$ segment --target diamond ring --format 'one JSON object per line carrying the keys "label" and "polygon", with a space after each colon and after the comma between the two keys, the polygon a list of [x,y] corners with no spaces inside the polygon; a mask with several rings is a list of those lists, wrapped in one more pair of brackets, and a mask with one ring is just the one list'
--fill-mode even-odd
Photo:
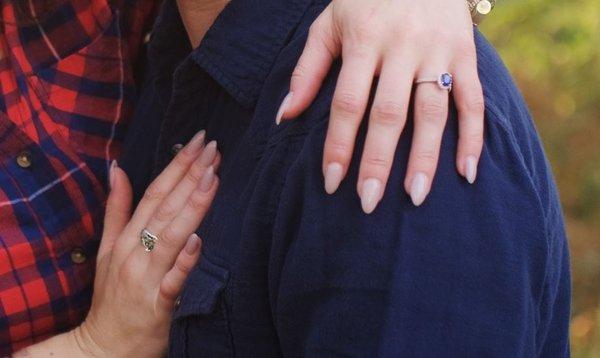
{"label": "diamond ring", "polygon": [[146,229],[142,229],[140,236],[140,240],[143,247],[144,247],[145,251],[149,252],[153,251],[155,245],[159,238]]}
{"label": "diamond ring", "polygon": [[452,90],[453,80],[453,76],[449,73],[442,73],[442,74],[435,78],[425,78],[417,79],[414,84],[431,83],[437,83],[440,88],[440,89],[445,90],[449,92]]}

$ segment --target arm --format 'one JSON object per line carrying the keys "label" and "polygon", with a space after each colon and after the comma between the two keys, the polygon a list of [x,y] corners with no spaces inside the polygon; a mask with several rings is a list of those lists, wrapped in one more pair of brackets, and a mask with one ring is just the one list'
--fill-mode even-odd
{"label": "arm", "polygon": [[[74,330],[31,346],[15,354],[16,357],[44,357],[48,356],[71,357],[95,357],[162,356],[166,350],[171,314],[177,297],[189,273],[199,258],[201,242],[194,232],[207,212],[219,184],[214,172],[220,161],[214,142],[205,146],[203,131],[195,136],[158,178],[152,183],[132,216],[130,214],[132,196],[131,187],[124,171],[114,163],[111,167],[110,176],[111,192],[108,199],[103,236],[98,254],[92,306],[85,322]],[[143,229],[147,229],[159,238],[154,249],[147,252],[140,244],[140,234]]]}

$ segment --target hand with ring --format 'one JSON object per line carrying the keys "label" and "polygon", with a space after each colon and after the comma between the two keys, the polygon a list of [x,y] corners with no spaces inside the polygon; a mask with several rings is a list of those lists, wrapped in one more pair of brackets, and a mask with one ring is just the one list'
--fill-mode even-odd
{"label": "hand with ring", "polygon": [[28,355],[36,356],[44,350],[71,356],[144,357],[165,356],[168,341],[170,321],[176,300],[189,273],[199,259],[201,242],[195,232],[210,207],[218,186],[218,179],[214,173],[221,160],[215,142],[204,145],[204,132],[200,132],[182,149],[171,163],[149,187],[134,213],[130,215],[132,199],[132,190],[125,172],[113,163],[110,173],[111,191],[108,198],[103,235],[99,250],[91,309],[85,321],[73,331],[28,348]]}
{"label": "hand with ring", "polygon": [[[467,0],[398,1],[378,0],[333,0],[311,27],[305,48],[292,77],[289,95],[284,100],[276,120],[290,120],[300,115],[316,97],[333,62],[341,56],[342,64],[332,104],[323,158],[324,187],[327,193],[334,194],[346,175],[352,158],[358,131],[364,118],[368,119],[368,131],[361,159],[357,188],[364,212],[371,213],[383,197],[399,139],[405,127],[410,103],[414,98],[414,125],[410,155],[404,185],[414,204],[421,205],[429,193],[435,176],[443,133],[448,115],[450,90],[453,81],[452,96],[458,112],[459,135],[456,162],[457,171],[470,184],[476,180],[478,162],[482,151],[484,126],[484,98],[478,74],[472,20]],[[376,77],[378,78],[376,91],[369,114],[369,100]]]}

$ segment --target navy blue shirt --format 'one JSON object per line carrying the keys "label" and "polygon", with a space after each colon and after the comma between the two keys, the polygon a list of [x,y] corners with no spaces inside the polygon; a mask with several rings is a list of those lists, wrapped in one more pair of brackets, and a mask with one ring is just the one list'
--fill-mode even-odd
{"label": "navy blue shirt", "polygon": [[340,64],[332,70],[314,104],[298,119],[276,126],[274,121],[278,106],[287,93],[290,76],[302,50],[309,26],[329,1],[297,0],[232,0],[196,50],[191,50],[173,1],[167,2],[156,24],[150,45],[148,75],[121,165],[130,173],[138,198],[152,178],[172,159],[172,147],[188,141],[198,129],[205,128],[210,138],[218,141],[223,157],[220,188],[211,211],[198,232],[204,241],[202,259],[189,277],[172,322],[170,352],[172,356],[257,356],[510,357],[567,357],[570,287],[568,251],[558,197],[548,164],[525,103],[494,50],[476,30],[479,69],[486,100],[485,143],[476,184],[470,186],[454,169],[458,133],[456,109],[452,106],[443,139],[440,163],[430,196],[421,207],[414,207],[402,187],[413,130],[410,123],[401,139],[385,196],[373,215],[363,214],[356,191],[358,165],[366,128],[362,128],[350,173],[334,196],[324,192],[321,162],[331,100]]}

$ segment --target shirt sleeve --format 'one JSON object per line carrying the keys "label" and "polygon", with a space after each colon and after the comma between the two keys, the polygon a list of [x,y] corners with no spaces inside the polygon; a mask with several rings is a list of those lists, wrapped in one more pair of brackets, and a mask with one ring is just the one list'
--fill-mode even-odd
{"label": "shirt sleeve", "polygon": [[[547,204],[558,207],[557,199],[542,203],[543,191],[532,178],[531,168],[525,158],[535,154],[520,145],[508,128],[513,124],[490,113],[477,184],[469,185],[456,172],[454,165],[457,133],[455,112],[451,116],[444,138],[439,167],[432,191],[424,205],[417,208],[412,205],[402,186],[410,145],[410,135],[402,137],[384,199],[372,215],[363,215],[356,191],[357,166],[362,148],[359,144],[348,176],[334,195],[328,196],[322,188],[321,160],[326,121],[315,127],[308,136],[284,183],[275,224],[269,276],[273,317],[284,355],[313,356],[345,355],[360,356],[534,356],[543,351],[552,356],[568,350],[569,275],[565,236],[548,234]],[[524,120],[518,113],[511,122]],[[543,347],[537,339],[543,336]]]}

